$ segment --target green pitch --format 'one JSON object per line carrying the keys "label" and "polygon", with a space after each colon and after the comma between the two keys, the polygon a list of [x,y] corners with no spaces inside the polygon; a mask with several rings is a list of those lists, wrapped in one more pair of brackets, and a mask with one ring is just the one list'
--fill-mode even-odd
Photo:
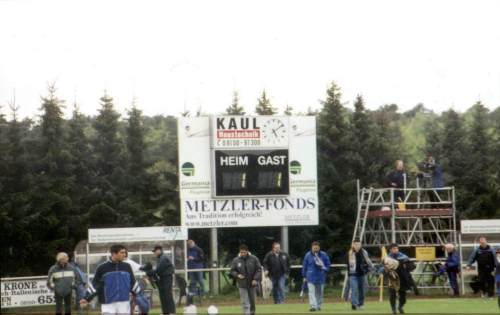
{"label": "green pitch", "polygon": [[[410,299],[405,307],[406,314],[500,314],[496,298],[492,299],[472,298],[474,299]],[[368,302],[364,310],[351,311],[350,304],[337,302],[324,304],[321,311],[317,312],[309,312],[308,304],[286,304],[282,305],[264,304],[257,304],[257,314],[359,314],[390,314],[390,308],[388,300],[383,302]],[[241,308],[238,306],[217,306],[220,314],[241,314]],[[206,308],[201,306],[198,310],[198,314],[206,314]],[[154,310],[153,314],[158,314],[158,310]],[[181,313],[181,308],[178,313]]]}

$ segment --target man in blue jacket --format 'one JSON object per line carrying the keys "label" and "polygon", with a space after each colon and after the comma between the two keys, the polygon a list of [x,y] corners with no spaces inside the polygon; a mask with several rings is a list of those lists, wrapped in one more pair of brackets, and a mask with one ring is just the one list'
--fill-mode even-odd
{"label": "man in blue jacket", "polygon": [[[201,269],[205,268],[205,255],[203,250],[195,244],[194,240],[188,240],[187,243],[188,248],[187,252],[188,260],[188,269]],[[188,275],[190,283],[190,292],[193,294],[197,294],[201,296],[204,294],[204,279],[202,271],[189,271]]]}
{"label": "man in blue jacket", "polygon": [[445,249],[447,254],[446,260],[444,266],[440,269],[439,273],[441,274],[445,272],[447,273],[451,288],[452,288],[455,296],[459,296],[459,289],[457,279],[457,275],[460,271],[460,260],[458,255],[453,244],[450,243],[445,245]]}
{"label": "man in blue jacket", "polygon": [[312,312],[321,310],[321,306],[323,302],[323,292],[327,277],[327,273],[330,268],[330,260],[328,256],[325,252],[320,250],[320,243],[316,241],[311,244],[311,250],[307,252],[303,260],[302,275],[307,283],[309,295],[310,311]]}
{"label": "man in blue jacket", "polygon": [[125,247],[121,245],[114,245],[110,247],[111,259],[99,265],[96,270],[94,277],[87,290],[85,298],[80,301],[81,306],[85,306],[97,295],[100,303],[102,313],[108,315],[117,315],[130,314],[130,293],[137,294],[141,292],[140,286],[136,281],[130,265],[124,262],[126,251]]}

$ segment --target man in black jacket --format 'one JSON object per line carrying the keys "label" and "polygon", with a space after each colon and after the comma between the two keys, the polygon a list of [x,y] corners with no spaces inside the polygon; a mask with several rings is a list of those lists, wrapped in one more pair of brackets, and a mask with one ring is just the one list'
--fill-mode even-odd
{"label": "man in black jacket", "polygon": [[239,255],[233,260],[231,268],[231,275],[237,280],[243,312],[246,315],[251,315],[255,314],[255,304],[256,288],[261,279],[261,265],[257,257],[250,254],[246,245],[242,244],[239,248]]}
{"label": "man in black jacket", "polygon": [[387,175],[387,184],[390,188],[394,188],[394,202],[401,202],[405,200],[405,195],[404,191],[406,179],[406,173],[404,170],[404,165],[402,160],[397,160],[395,163],[395,169]]}
{"label": "man in black jacket", "polygon": [[162,246],[156,245],[153,250],[154,255],[157,257],[157,264],[155,268],[147,273],[148,276],[152,277],[156,276],[158,280],[157,284],[158,286],[159,296],[162,310],[162,314],[166,315],[169,314],[175,314],[176,312],[175,302],[174,301],[172,292],[173,276],[175,271],[172,263],[170,260],[163,252]]}
{"label": "man in black jacket", "polygon": [[494,297],[494,278],[493,273],[497,267],[497,264],[494,250],[490,246],[487,242],[486,237],[482,236],[479,239],[480,246],[476,249],[473,252],[469,258],[467,266],[467,269],[469,269],[473,263],[477,261],[478,271],[478,276],[481,287],[482,292],[489,297]]}
{"label": "man in black jacket", "polygon": [[273,298],[275,304],[283,304],[285,299],[285,285],[286,277],[289,273],[290,269],[290,259],[288,254],[282,251],[281,252],[280,243],[274,242],[272,246],[272,250],[267,253],[263,261],[263,265],[265,269],[265,274],[269,276],[272,282],[273,288]]}

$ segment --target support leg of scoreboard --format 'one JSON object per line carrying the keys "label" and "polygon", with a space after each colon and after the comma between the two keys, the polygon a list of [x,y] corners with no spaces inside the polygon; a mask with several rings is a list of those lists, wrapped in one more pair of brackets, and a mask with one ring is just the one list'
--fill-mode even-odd
{"label": "support leg of scoreboard", "polygon": [[283,251],[287,253],[289,253],[289,241],[288,226],[282,226],[281,229],[281,246]]}
{"label": "support leg of scoreboard", "polygon": [[[212,263],[211,269],[212,268],[217,268],[218,266],[218,241],[217,228],[211,228],[210,231],[210,256]],[[218,271],[211,271],[210,274],[210,290],[212,294],[213,295],[217,295],[219,292],[219,276]]]}

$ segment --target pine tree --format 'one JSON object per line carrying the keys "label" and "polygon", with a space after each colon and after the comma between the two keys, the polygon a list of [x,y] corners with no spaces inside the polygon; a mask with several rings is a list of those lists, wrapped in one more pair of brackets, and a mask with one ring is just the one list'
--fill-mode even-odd
{"label": "pine tree", "polygon": [[236,91],[233,92],[233,97],[232,102],[230,106],[226,108],[226,114],[229,115],[245,115],[244,107],[240,105],[239,97],[239,93]]}
{"label": "pine tree", "polygon": [[[130,218],[118,208],[121,201],[126,199],[126,172],[127,168],[123,141],[119,134],[119,119],[120,115],[114,110],[113,98],[106,94],[101,99],[101,108],[98,115],[93,124],[96,134],[93,143],[93,149],[96,160],[96,189],[93,198],[93,206],[102,205],[97,208],[107,209],[108,207],[123,215],[118,216],[120,220],[117,225],[125,224]],[[106,221],[99,212],[89,212],[90,225],[94,224],[98,221]]]}
{"label": "pine tree", "polygon": [[94,140],[94,149],[96,156],[97,176],[111,176],[116,170],[122,166],[123,145],[118,133],[120,115],[114,110],[113,98],[105,93],[101,98],[101,108],[97,117],[94,123],[94,128],[96,131],[96,136]]}
{"label": "pine tree", "polygon": [[451,109],[443,113],[441,118],[443,123],[441,141],[442,139],[442,152],[441,163],[446,176],[445,179],[447,185],[454,186],[460,186],[463,173],[467,163],[467,154],[462,154],[467,150],[466,133],[463,120],[458,113]]}
{"label": "pine tree", "polygon": [[266,92],[264,89],[261,96],[258,100],[258,104],[257,104],[255,112],[259,115],[272,115],[276,114],[276,110],[272,105],[269,98],[267,97]]}
{"label": "pine tree", "polygon": [[373,171],[378,165],[377,161],[373,160],[372,144],[374,140],[372,134],[374,130],[373,122],[371,118],[367,113],[365,107],[365,101],[361,95],[357,95],[354,105],[355,110],[352,116],[352,132],[353,162],[353,171],[355,175],[355,178],[360,179],[361,185],[366,186],[370,186],[376,178],[376,176]]}
{"label": "pine tree", "polygon": [[464,170],[465,186],[470,197],[466,211],[470,217],[490,217],[494,215],[496,208],[493,202],[491,189],[492,175],[494,174],[493,167],[494,163],[492,153],[492,140],[488,131],[489,127],[488,110],[481,102],[477,102],[470,110],[472,114],[472,121],[468,137],[468,144],[466,168]]}
{"label": "pine tree", "polygon": [[72,184],[71,175],[71,159],[68,149],[67,138],[62,111],[64,101],[57,99],[55,85],[49,85],[47,96],[42,97],[40,133],[39,144],[37,148],[38,162],[35,166],[38,171],[35,176],[36,185],[31,195],[30,216],[30,227],[36,237],[31,244],[30,259],[36,259],[40,262],[49,263],[53,261],[53,251],[70,250],[75,245],[73,235],[69,229],[69,222],[74,213],[73,205],[69,196]]}
{"label": "pine tree", "polygon": [[[337,240],[348,240],[352,235],[352,225],[344,222],[354,222],[355,199],[347,198],[345,196],[355,196],[355,180],[352,170],[352,149],[349,134],[349,125],[347,113],[341,99],[342,95],[340,88],[333,82],[326,92],[326,99],[321,102],[322,108],[318,118],[318,182],[320,200],[320,214],[321,230],[326,232],[326,236],[330,241]],[[330,228],[336,226],[335,230]]]}

